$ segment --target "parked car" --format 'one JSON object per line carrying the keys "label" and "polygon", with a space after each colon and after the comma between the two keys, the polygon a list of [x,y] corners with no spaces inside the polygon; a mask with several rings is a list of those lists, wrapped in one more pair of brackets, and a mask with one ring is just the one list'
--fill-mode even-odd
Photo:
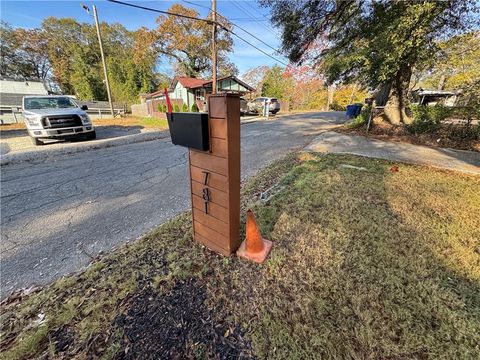
{"label": "parked car", "polygon": [[240,97],[240,115],[243,116],[249,113],[247,100],[243,99],[245,98]]}
{"label": "parked car", "polygon": [[91,120],[85,111],[89,108],[84,104],[81,108],[71,97],[55,95],[47,96],[27,96],[23,97],[23,115],[28,132],[34,145],[43,145],[42,139],[62,139],[77,138],[81,137],[88,140],[96,139],[96,132]]}
{"label": "parked car", "polygon": [[268,104],[269,102],[269,112],[273,114],[279,113],[280,109],[280,105],[279,101],[275,98],[263,97],[259,97],[248,103],[248,106],[249,112],[257,114],[262,114],[264,105],[266,100]]}

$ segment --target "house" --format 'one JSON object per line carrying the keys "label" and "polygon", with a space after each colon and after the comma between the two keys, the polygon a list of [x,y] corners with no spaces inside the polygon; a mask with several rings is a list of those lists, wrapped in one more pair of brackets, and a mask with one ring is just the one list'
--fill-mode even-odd
{"label": "house", "polygon": [[[185,103],[189,110],[195,103],[200,111],[206,111],[206,102],[207,98],[212,92],[212,80],[208,80],[188,77],[176,77],[173,81],[168,91],[172,104],[177,104],[180,110]],[[241,80],[234,76],[230,76],[217,79],[217,92],[235,93],[243,96],[252,93],[255,89]],[[148,116],[156,115],[153,113],[158,112],[158,104],[165,104],[164,89],[153,93],[141,95],[142,102],[147,104]]]}
{"label": "house", "polygon": [[456,105],[462,93],[462,90],[450,90],[452,91],[444,90],[426,90],[419,88],[420,89],[413,90],[411,94],[412,98],[412,103],[422,105],[433,105],[440,104],[448,107],[452,107]]}
{"label": "house", "polygon": [[49,92],[42,81],[38,80],[28,80],[24,79],[20,80],[2,78],[4,79],[0,79],[0,121],[2,124],[19,122],[21,115],[22,102],[23,96],[30,95],[48,95]]}

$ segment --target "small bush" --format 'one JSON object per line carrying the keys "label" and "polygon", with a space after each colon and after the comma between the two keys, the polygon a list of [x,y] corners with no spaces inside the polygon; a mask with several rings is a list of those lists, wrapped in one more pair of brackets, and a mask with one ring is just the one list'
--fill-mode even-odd
{"label": "small bush", "polygon": [[406,127],[409,132],[414,133],[434,133],[440,129],[442,121],[446,119],[451,113],[451,109],[442,105],[429,106],[421,105],[412,106],[413,119],[414,118],[413,122]]}
{"label": "small bush", "polygon": [[444,131],[446,137],[452,140],[463,141],[480,141],[480,124],[474,125],[469,123],[469,124],[458,125],[450,124],[445,126]]}
{"label": "small bush", "polygon": [[182,106],[182,112],[188,112],[188,105],[184,103]]}
{"label": "small bush", "polygon": [[164,112],[163,108],[163,104],[159,103],[158,102],[157,107],[158,112]]}
{"label": "small bush", "polygon": [[173,112],[180,112],[180,108],[179,108],[178,104],[174,104],[173,107]]}
{"label": "small bush", "polygon": [[337,111],[345,111],[346,109],[346,107],[339,104],[335,102],[334,101],[331,105],[330,103],[330,110]]}
{"label": "small bush", "polygon": [[191,112],[199,112],[198,106],[194,103],[195,104],[192,104],[191,108]]}
{"label": "small bush", "polygon": [[370,106],[366,106],[361,110],[360,114],[353,119],[353,121],[348,124],[347,125],[348,128],[357,128],[367,124],[371,112],[371,108]]}

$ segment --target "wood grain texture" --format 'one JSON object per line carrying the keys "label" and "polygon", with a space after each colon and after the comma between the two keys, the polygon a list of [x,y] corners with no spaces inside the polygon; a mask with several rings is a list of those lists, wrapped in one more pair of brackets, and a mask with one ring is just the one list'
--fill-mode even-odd
{"label": "wood grain texture", "polygon": [[227,105],[228,107],[227,101],[228,97],[223,95],[213,95],[209,97],[209,116],[213,118],[226,118],[227,116]]}
{"label": "wood grain texture", "polygon": [[227,124],[225,120],[225,118],[210,118],[209,120],[209,124],[210,134],[211,138],[215,138],[226,139],[227,137]]}
{"label": "wood grain texture", "polygon": [[193,180],[192,181],[192,193],[202,198],[203,198],[204,192],[203,193],[204,188],[208,188],[210,196],[210,202],[217,204],[223,207],[228,210],[229,208],[229,198],[228,193],[206,186]]}
{"label": "wood grain texture", "polygon": [[231,255],[232,250],[225,248],[224,248],[197,233],[196,235],[195,233],[195,240],[205,246],[209,249],[213,251],[222,255],[227,256]]}
{"label": "wood grain texture", "polygon": [[[226,223],[230,222],[229,221],[229,216],[228,209],[212,202],[208,203],[208,213],[212,216]],[[192,194],[192,208],[197,209],[204,212],[205,210],[205,203],[203,199],[199,196]]]}
{"label": "wood grain texture", "polygon": [[191,178],[197,182],[204,184],[205,180],[205,175],[204,171],[208,173],[207,182],[207,186],[226,192],[228,191],[228,179],[226,176],[222,175],[191,165],[190,168],[190,174]]}
{"label": "wood grain texture", "polygon": [[[189,151],[193,225],[194,231],[194,239],[220,254],[227,255],[236,251],[240,244],[240,122],[240,103],[238,95],[226,94],[221,94],[208,97],[209,108],[210,151],[206,152],[194,150]],[[210,201],[207,205],[209,213],[205,213],[205,202],[203,198],[205,187],[210,191]],[[210,173],[205,186],[205,171]]]}
{"label": "wood grain texture", "polygon": [[226,176],[228,171],[227,159],[215,156],[207,153],[195,151],[190,150],[190,164],[199,168],[214,172]]}
{"label": "wood grain texture", "polygon": [[194,229],[195,235],[199,235],[203,238],[208,240],[210,242],[215,244],[219,247],[226,250],[226,251],[230,252],[230,244],[227,236],[225,236],[206,226],[202,224],[195,220],[194,225]]}
{"label": "wood grain texture", "polygon": [[206,211],[195,208],[192,210],[195,212],[194,216],[196,221],[210,228],[227,237],[229,236],[229,224],[222,221],[216,218],[209,214],[204,212]]}

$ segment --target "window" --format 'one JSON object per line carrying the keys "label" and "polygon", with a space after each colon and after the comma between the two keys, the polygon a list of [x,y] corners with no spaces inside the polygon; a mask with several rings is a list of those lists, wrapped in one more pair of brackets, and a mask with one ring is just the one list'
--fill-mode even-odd
{"label": "window", "polygon": [[33,109],[38,109],[61,108],[77,108],[78,106],[71,98],[67,97],[38,97],[34,98],[24,98],[24,106],[26,110]]}

